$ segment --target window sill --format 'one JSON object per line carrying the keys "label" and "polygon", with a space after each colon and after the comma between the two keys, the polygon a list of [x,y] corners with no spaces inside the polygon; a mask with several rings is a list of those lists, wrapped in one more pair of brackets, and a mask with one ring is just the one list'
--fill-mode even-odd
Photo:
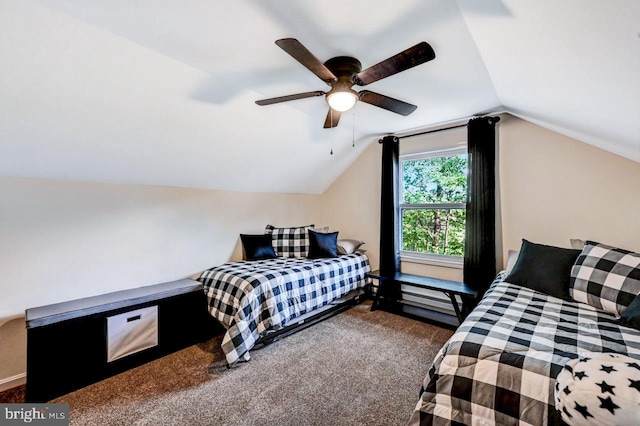
{"label": "window sill", "polygon": [[456,269],[463,269],[463,258],[452,258],[444,256],[432,256],[401,252],[400,257],[401,262],[407,262],[411,263],[422,264],[433,266],[444,267]]}

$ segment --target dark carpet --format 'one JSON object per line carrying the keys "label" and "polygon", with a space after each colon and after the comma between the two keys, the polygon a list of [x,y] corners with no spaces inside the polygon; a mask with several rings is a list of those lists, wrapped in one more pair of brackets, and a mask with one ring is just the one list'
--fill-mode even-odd
{"label": "dark carpet", "polygon": [[26,387],[24,384],[1,392],[0,393],[0,403],[24,403],[26,394]]}
{"label": "dark carpet", "polygon": [[452,334],[451,330],[382,311],[369,312],[370,304],[364,303],[298,333],[251,352],[252,360],[227,370],[219,346],[221,336],[175,353],[51,401],[70,403],[71,425],[386,425],[406,425],[418,399],[420,387],[438,350]]}

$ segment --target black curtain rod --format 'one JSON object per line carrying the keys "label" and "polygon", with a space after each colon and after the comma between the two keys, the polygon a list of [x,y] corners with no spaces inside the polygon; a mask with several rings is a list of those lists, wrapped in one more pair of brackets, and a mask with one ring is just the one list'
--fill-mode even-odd
{"label": "black curtain rod", "polygon": [[465,127],[467,127],[467,123],[463,124],[452,126],[441,128],[430,130],[425,131],[417,133],[402,136],[398,136],[399,139],[409,138],[422,135],[449,130]]}
{"label": "black curtain rod", "polygon": [[[438,132],[455,129],[460,128],[467,127],[468,123],[467,123],[446,127],[430,130],[420,132],[406,135],[402,136],[395,136],[399,139],[409,138],[423,135]],[[494,124],[500,121],[500,117],[496,116],[497,117],[490,117],[491,124]],[[378,143],[382,143],[382,139],[380,139]],[[474,117],[479,119],[481,117]]]}
{"label": "black curtain rod", "polygon": [[[460,128],[465,127],[467,127],[467,123],[453,126],[451,126],[437,129],[425,131],[417,133],[401,136],[396,136],[397,139],[401,139],[414,137],[432,133],[443,131]],[[379,143],[383,143],[383,139],[379,139]]]}

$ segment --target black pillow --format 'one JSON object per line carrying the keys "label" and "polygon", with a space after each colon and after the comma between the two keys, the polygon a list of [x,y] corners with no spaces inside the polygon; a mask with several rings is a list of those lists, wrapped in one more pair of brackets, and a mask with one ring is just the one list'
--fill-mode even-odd
{"label": "black pillow", "polygon": [[533,243],[523,239],[519,257],[511,272],[504,281],[530,288],[566,300],[570,300],[569,289],[571,270],[576,260],[582,251]]}
{"label": "black pillow", "polygon": [[640,294],[635,297],[635,298],[621,314],[621,320],[626,324],[632,327],[640,330]]}
{"label": "black pillow", "polygon": [[254,235],[248,234],[240,234],[244,253],[245,260],[259,260],[275,258],[277,257],[272,244],[272,234],[258,234]]}
{"label": "black pillow", "polygon": [[337,244],[338,232],[326,233],[320,233],[310,229],[308,230],[309,236],[309,248],[308,257],[309,259],[324,258],[332,258],[337,257]]}

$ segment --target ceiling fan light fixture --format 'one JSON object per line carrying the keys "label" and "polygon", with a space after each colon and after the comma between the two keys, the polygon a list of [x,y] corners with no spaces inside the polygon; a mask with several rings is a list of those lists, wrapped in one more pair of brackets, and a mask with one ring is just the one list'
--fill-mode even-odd
{"label": "ceiling fan light fixture", "polygon": [[357,92],[352,89],[353,85],[364,86],[409,69],[434,59],[435,53],[430,45],[424,41],[363,70],[361,62],[357,59],[349,56],[337,56],[329,59],[323,63],[295,38],[284,38],[275,41],[278,46],[332,88],[328,92],[320,91],[313,91],[254,101],[260,106],[324,95],[326,101],[330,107],[323,128],[332,128],[337,126],[342,113],[351,109],[359,101],[405,116],[411,114],[417,106],[377,93],[366,90]]}
{"label": "ceiling fan light fixture", "polygon": [[328,93],[326,98],[329,105],[334,111],[344,112],[352,108],[355,104],[358,99],[357,95],[354,91],[351,90],[347,91],[332,91]]}

